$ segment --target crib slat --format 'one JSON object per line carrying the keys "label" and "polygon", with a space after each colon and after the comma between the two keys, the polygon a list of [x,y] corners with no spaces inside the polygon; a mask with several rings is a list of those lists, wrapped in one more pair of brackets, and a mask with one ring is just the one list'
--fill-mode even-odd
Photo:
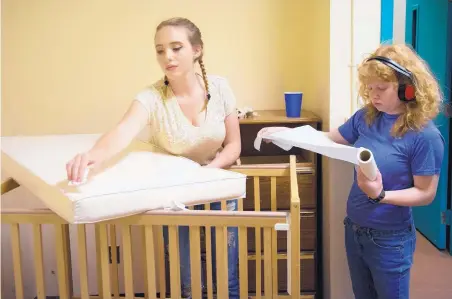
{"label": "crib slat", "polygon": [[89,299],[88,280],[88,274],[87,259],[86,236],[86,227],[83,223],[77,226],[78,238],[78,245],[79,263],[80,283],[81,299]]}
{"label": "crib slat", "polygon": [[299,236],[300,219],[299,215],[290,215],[290,225],[291,229],[288,233],[288,257],[290,257],[290,260],[288,260],[288,271],[291,271],[288,274],[288,290],[290,290],[290,294],[293,295],[298,294],[300,291],[300,234]]}
{"label": "crib slat", "polygon": [[69,288],[69,280],[67,274],[68,274],[67,270],[65,250],[64,241],[65,235],[63,231],[64,229],[64,225],[56,225],[55,228],[56,248],[57,270],[58,277],[59,297],[63,299],[70,299]]}
{"label": "crib slat", "polygon": [[[272,254],[272,281],[273,297],[277,298],[278,294],[278,272],[277,267],[278,269],[277,256],[277,236],[278,232],[274,230],[273,229],[271,234]],[[277,192],[276,177],[271,177],[271,210],[273,211],[277,211],[277,195],[276,197]]]}
{"label": "crib slat", "polygon": [[181,298],[180,268],[179,248],[178,231],[178,226],[174,225],[170,225],[168,228],[169,234],[169,252],[170,274],[170,280],[171,298]]}
{"label": "crib slat", "polygon": [[[206,257],[206,270],[207,276],[206,274],[207,295],[208,299],[212,299],[213,297],[213,279],[212,258],[212,243],[211,226],[205,226],[205,235]],[[205,204],[204,207],[205,210],[210,210],[210,204]]]}
{"label": "crib slat", "polygon": [[[239,270],[240,298],[248,298],[248,264],[247,241],[247,227],[240,226],[238,229],[239,237]],[[238,210],[243,212],[243,199],[238,199]]]}
{"label": "crib slat", "polygon": [[70,252],[71,252],[70,243],[70,239],[69,224],[64,224],[63,227],[63,234],[64,236],[63,241],[64,253],[66,269],[67,281],[68,281],[69,297],[71,298],[73,295],[73,287],[72,266],[72,262]]}
{"label": "crib slat", "polygon": [[[216,230],[216,238],[218,241],[218,234],[220,233],[223,235],[222,240],[224,240],[225,244],[228,244],[228,231],[227,227],[222,227],[221,231]],[[224,247],[224,255],[219,255],[217,252],[216,257],[217,260],[222,257],[226,258],[225,259],[225,263],[228,268],[228,250]],[[221,200],[221,209],[224,211],[228,211],[227,201],[223,200],[222,202]],[[229,285],[230,284],[226,283],[226,291],[227,289],[225,296],[230,293],[228,291],[229,289]],[[217,284],[217,298],[219,294],[221,298],[221,293],[219,293],[218,292],[218,281]],[[226,271],[226,281],[228,281],[228,271]],[[217,278],[218,276],[218,270],[217,272]],[[218,262],[217,264],[217,269],[218,267]],[[228,246],[229,245],[224,245],[224,246]],[[217,247],[218,249],[218,244]],[[229,297],[224,297],[227,298]]]}
{"label": "crib slat", "polygon": [[200,227],[196,226],[193,226],[189,228],[190,234],[190,257],[191,279],[191,284],[192,298],[202,298],[202,293],[201,284],[202,286],[201,277],[201,259],[200,236]]}
{"label": "crib slat", "polygon": [[238,211],[243,211],[243,198],[239,198],[237,201],[238,203]]}
{"label": "crib slat", "polygon": [[226,245],[225,233],[226,229],[225,227],[219,226],[215,227],[216,237],[216,257],[217,289],[217,298],[229,298],[228,293],[229,295],[228,288],[228,267],[227,258],[228,260]]}
{"label": "crib slat", "polygon": [[131,235],[131,230],[130,226],[126,225],[122,227],[122,236],[123,254],[124,272],[124,276],[125,288],[126,298],[131,299],[135,298],[134,297],[133,274],[132,256]]}
{"label": "crib slat", "polygon": [[256,264],[255,262],[256,270],[256,297],[254,298],[261,298],[262,288],[262,283],[260,278],[262,274],[262,268],[261,257],[262,259],[261,252],[261,232],[260,227],[256,227],[255,245],[256,255]]}
{"label": "crib slat", "polygon": [[247,249],[248,251],[247,244],[247,227],[239,227],[239,265],[240,287],[240,298],[248,298],[248,254]]}
{"label": "crib slat", "polygon": [[43,252],[42,241],[42,229],[40,224],[33,224],[34,246],[34,255],[35,269],[35,273],[37,292],[37,299],[45,299],[46,295],[45,289],[44,272]]}
{"label": "crib slat", "polygon": [[116,225],[110,225],[109,228],[110,235],[111,265],[111,276],[113,292],[113,297],[115,298],[119,298],[119,283],[118,262],[117,264],[118,259],[117,252],[117,242],[116,229]]}
{"label": "crib slat", "polygon": [[[261,297],[262,289],[261,282],[261,278],[260,280],[262,270],[261,267],[261,262],[256,262],[255,266],[256,266],[256,292],[256,297],[254,298],[260,299]],[[261,227],[257,226],[255,228],[255,248],[257,261],[261,261]],[[254,195],[255,211],[260,211],[260,186],[259,177],[254,177]]]}
{"label": "crib slat", "polygon": [[256,177],[252,178],[254,179],[254,210],[256,211],[260,211],[260,178],[256,176]]}
{"label": "crib slat", "polygon": [[272,252],[271,256],[272,264],[272,281],[273,297],[276,298],[278,297],[278,264],[277,243],[277,233],[279,233],[275,230],[272,230],[271,234],[272,236]]}
{"label": "crib slat", "polygon": [[146,283],[147,299],[156,299],[156,273],[155,268],[156,270],[155,256],[154,239],[153,226],[146,226],[144,234],[145,236],[145,250],[146,272]]}
{"label": "crib slat", "polygon": [[160,298],[162,299],[166,297],[166,292],[165,263],[165,248],[163,236],[163,226],[159,225],[160,226],[155,226],[155,233],[157,237],[156,239],[157,251],[158,257],[157,258],[159,270],[159,288]]}
{"label": "crib slat", "polygon": [[11,225],[11,240],[13,260],[14,276],[15,283],[16,299],[24,299],[23,283],[22,264],[21,257],[20,234],[19,228],[19,224],[15,223]]}
{"label": "crib slat", "polygon": [[[265,239],[264,246],[264,278],[265,294],[266,298],[271,298],[273,294],[273,275],[270,274],[274,271],[272,271],[272,242],[268,240],[272,240],[272,228],[270,228],[266,227],[265,229],[264,227],[264,241]],[[259,259],[258,261],[257,259],[256,263],[260,263]]]}
{"label": "crib slat", "polygon": [[[140,248],[144,248],[142,257],[144,262],[144,271],[143,275],[144,279],[143,281],[144,285],[144,298],[149,298],[148,291],[148,278],[147,269],[146,244],[146,229],[147,225],[143,226],[138,226],[139,230],[139,234],[141,235],[142,244],[141,244]],[[152,232],[152,225],[148,225],[151,229]]]}
{"label": "crib slat", "polygon": [[271,209],[272,211],[276,211],[277,209],[276,185],[276,177],[272,177],[270,178],[271,184]]}
{"label": "crib slat", "polygon": [[99,296],[99,297],[103,298],[102,277],[101,256],[101,250],[100,243],[101,245],[100,238],[100,227],[99,225],[95,225],[95,241],[96,247],[95,245],[96,255],[96,260],[97,280],[97,285]]}
{"label": "crib slat", "polygon": [[110,272],[109,274],[109,258],[108,245],[108,241],[107,224],[98,224],[99,228],[99,243],[98,247],[100,248],[100,261],[101,275],[100,280],[101,278],[102,294],[103,294],[102,299],[106,298],[110,299],[111,297]]}

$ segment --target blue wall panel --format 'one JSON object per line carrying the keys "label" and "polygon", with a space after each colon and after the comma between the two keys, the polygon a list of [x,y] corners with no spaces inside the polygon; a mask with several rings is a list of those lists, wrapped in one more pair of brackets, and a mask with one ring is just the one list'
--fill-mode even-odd
{"label": "blue wall panel", "polygon": [[383,43],[392,43],[393,35],[393,30],[394,8],[394,0],[381,0],[381,26],[380,41]]}

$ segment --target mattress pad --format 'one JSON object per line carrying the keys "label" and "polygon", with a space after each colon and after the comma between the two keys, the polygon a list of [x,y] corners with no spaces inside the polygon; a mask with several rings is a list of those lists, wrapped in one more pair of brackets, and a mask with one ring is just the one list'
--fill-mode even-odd
{"label": "mattress pad", "polygon": [[246,175],[227,170],[203,167],[191,160],[167,154],[145,143],[135,140],[128,148],[100,167],[89,172],[85,184],[73,185],[67,180],[66,163],[78,153],[89,150],[101,134],[75,134],[71,135],[22,136],[1,137],[2,155],[2,169],[11,177],[38,197],[47,207],[70,223],[92,223],[131,215],[153,210],[170,208],[176,206],[187,206],[244,197],[246,189]]}

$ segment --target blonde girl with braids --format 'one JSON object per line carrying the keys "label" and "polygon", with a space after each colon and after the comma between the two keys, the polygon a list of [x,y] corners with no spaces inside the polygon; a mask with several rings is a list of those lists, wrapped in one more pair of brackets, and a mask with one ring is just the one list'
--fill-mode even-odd
{"label": "blonde girl with braids", "polygon": [[[239,124],[235,106],[236,100],[227,80],[219,76],[207,75],[203,59],[203,43],[200,31],[190,20],[183,18],[171,18],[159,24],[154,38],[157,60],[164,74],[161,79],[137,94],[126,113],[115,127],[103,135],[89,151],[75,156],[66,166],[68,179],[76,182],[81,181],[83,173],[88,165],[94,167],[121,151],[146,127],[149,134],[149,142],[171,154],[185,157],[193,160],[206,167],[226,168],[232,165],[239,158],[241,147]],[[228,229],[229,298],[239,298],[238,263],[238,229],[233,227]],[[191,298],[189,227],[181,227],[179,233],[182,292],[184,298]],[[237,200],[231,200],[227,205],[229,210],[237,210]],[[210,209],[221,210],[220,203],[212,203]],[[200,66],[201,74],[196,72],[196,63]],[[213,244],[213,259],[215,263],[215,244]],[[165,230],[165,241],[167,244],[167,234]]]}
{"label": "blonde girl with braids", "polygon": [[[439,85],[426,63],[409,46],[402,44],[382,45],[358,66],[359,92],[365,105],[340,127],[328,133],[329,138],[337,143],[371,149],[378,168],[377,178],[373,181],[368,179],[358,167],[347,201],[347,215],[344,220],[346,252],[355,299],[374,299],[378,298],[393,299],[409,298],[410,274],[416,242],[416,234],[411,207],[429,205],[435,198],[445,150],[445,141],[433,122],[440,112],[442,101],[442,93]],[[269,134],[286,128],[265,128],[259,133],[264,137]]]}

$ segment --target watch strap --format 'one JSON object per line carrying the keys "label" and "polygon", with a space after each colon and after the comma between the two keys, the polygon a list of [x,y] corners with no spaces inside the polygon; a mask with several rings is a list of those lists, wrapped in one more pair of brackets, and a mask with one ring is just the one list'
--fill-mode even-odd
{"label": "watch strap", "polygon": [[385,194],[385,192],[383,188],[379,195],[375,198],[373,198],[369,197],[369,200],[375,203],[379,203],[383,198],[384,200]]}

